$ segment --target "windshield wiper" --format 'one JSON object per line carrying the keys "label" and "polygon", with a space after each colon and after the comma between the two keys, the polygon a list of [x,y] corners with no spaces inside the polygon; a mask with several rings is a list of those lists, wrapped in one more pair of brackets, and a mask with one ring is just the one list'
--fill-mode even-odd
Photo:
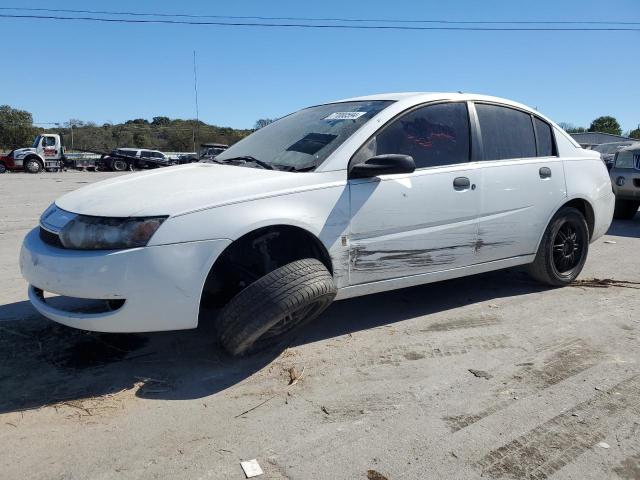
{"label": "windshield wiper", "polygon": [[237,156],[239,157],[234,157],[217,160],[219,163],[226,162],[239,161],[243,161],[246,163],[254,163],[260,166],[265,169],[270,170],[274,170],[274,167],[270,164],[256,158],[252,156]]}

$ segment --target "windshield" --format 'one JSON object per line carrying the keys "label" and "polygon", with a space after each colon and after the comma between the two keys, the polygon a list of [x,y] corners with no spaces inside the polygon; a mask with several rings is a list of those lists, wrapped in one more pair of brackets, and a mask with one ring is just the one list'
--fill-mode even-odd
{"label": "windshield", "polygon": [[615,160],[615,166],[618,168],[633,168],[637,166],[640,167],[640,151],[636,150],[625,150],[617,153]]}
{"label": "windshield", "polygon": [[355,132],[370,119],[389,105],[391,101],[355,101],[323,105],[307,108],[282,118],[260,129],[231,147],[216,157],[217,161],[231,160],[238,157],[253,157],[276,168],[295,170],[311,170],[319,165]]}
{"label": "windshield", "polygon": [[33,143],[32,148],[37,148],[39,145],[40,139],[41,141],[41,136],[39,135],[37,136],[36,136]]}

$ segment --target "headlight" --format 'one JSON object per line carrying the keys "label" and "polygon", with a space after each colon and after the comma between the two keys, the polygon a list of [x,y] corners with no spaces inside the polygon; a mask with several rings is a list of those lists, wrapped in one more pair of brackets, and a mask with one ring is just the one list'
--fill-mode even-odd
{"label": "headlight", "polygon": [[167,217],[123,218],[110,218],[79,215],[63,227],[59,234],[60,241],[65,248],[73,249],[92,250],[124,249],[145,246],[156,231]]}

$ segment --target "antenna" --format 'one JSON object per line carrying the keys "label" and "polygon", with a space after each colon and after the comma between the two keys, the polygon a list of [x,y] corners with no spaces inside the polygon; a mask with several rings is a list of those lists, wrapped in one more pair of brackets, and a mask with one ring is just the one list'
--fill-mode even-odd
{"label": "antenna", "polygon": [[[196,128],[198,132],[198,140],[199,138],[199,117],[198,94],[197,77],[196,56],[196,52],[194,49],[193,54],[193,61],[194,83],[195,100],[196,116]],[[196,133],[194,129],[193,136],[193,146],[194,152],[197,152],[196,147]]]}

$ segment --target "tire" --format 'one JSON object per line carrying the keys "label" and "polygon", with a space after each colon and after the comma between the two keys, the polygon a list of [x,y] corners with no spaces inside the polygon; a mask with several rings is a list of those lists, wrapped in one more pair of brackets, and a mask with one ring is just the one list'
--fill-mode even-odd
{"label": "tire", "polygon": [[24,170],[28,173],[36,174],[41,172],[43,168],[42,164],[40,162],[37,158],[32,157],[24,160]]}
{"label": "tire", "polygon": [[129,169],[129,164],[126,160],[118,159],[116,158],[111,161],[111,170],[119,172],[125,171]]}
{"label": "tire", "polygon": [[233,356],[242,356],[262,350],[276,344],[297,328],[321,314],[331,303],[336,294],[336,288],[331,275],[327,269],[319,260],[309,258],[292,262],[276,269],[251,284],[229,301],[218,316],[218,334],[220,342],[227,352]]}
{"label": "tire", "polygon": [[5,164],[1,162],[0,163],[0,174],[6,173],[7,169]]}
{"label": "tire", "polygon": [[613,215],[615,219],[630,220],[634,218],[640,206],[640,201],[616,199],[615,204],[614,215]]}
{"label": "tire", "polygon": [[534,261],[529,267],[529,274],[535,279],[544,284],[557,287],[565,286],[575,280],[582,270],[588,254],[590,236],[587,224],[583,215],[579,210],[569,207],[565,207],[560,209],[552,219],[546,229]]}

